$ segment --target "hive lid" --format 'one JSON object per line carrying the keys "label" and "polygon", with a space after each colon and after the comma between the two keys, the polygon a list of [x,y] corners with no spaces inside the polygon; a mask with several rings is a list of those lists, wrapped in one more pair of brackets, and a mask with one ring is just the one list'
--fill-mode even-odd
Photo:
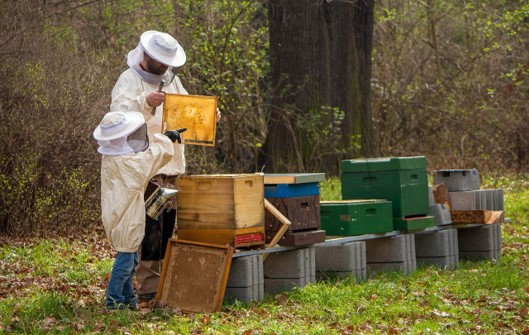
{"label": "hive lid", "polygon": [[474,168],[472,169],[444,169],[434,170],[431,172],[438,174],[442,174],[459,173],[463,174],[463,175],[467,173],[474,175],[478,175],[479,173],[480,172],[476,169]]}
{"label": "hive lid", "polygon": [[350,200],[338,200],[320,201],[320,206],[332,206],[351,205],[358,205],[371,204],[390,203],[392,202],[386,199],[352,199]]}
{"label": "hive lid", "polygon": [[247,174],[201,174],[185,175],[178,178],[181,179],[204,179],[208,180],[221,179],[243,179],[250,178],[261,179],[263,175],[262,173],[249,173]]}
{"label": "hive lid", "polygon": [[414,156],[410,157],[390,157],[372,158],[360,159],[342,160],[341,167],[342,173],[353,172],[387,171],[399,170],[403,170],[426,169],[426,160],[424,156]]}
{"label": "hive lid", "polygon": [[264,174],[264,184],[298,184],[316,182],[320,182],[325,180],[325,173],[287,173],[283,174]]}

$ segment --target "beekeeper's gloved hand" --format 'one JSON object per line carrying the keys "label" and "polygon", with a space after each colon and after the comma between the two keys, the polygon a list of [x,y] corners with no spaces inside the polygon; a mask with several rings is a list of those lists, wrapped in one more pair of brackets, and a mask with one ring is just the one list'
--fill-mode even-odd
{"label": "beekeeper's gloved hand", "polygon": [[174,130],[170,130],[165,132],[164,135],[168,137],[173,143],[176,141],[178,141],[179,145],[181,142],[181,138],[180,133],[184,132],[188,129],[186,128],[179,128],[181,129]]}

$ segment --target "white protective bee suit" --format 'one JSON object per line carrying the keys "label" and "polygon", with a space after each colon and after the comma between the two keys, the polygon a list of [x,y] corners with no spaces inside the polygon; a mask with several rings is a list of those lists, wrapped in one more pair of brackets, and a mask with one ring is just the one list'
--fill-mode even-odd
{"label": "white protective bee suit", "polygon": [[[164,75],[154,75],[142,70],[139,64],[143,58],[143,54],[146,50],[154,36],[161,35],[161,36],[168,35],[158,32],[148,31],[142,35],[142,38],[137,47],[128,54],[127,63],[130,68],[121,73],[112,91],[112,99],[110,109],[113,112],[122,111],[120,112],[138,111],[142,113],[145,119],[148,129],[149,140],[152,140],[153,134],[162,132],[162,122],[163,104],[157,107],[154,117],[151,113],[153,108],[147,104],[146,98],[148,94],[159,89],[160,80],[165,80],[166,84],[162,89],[165,93],[178,94],[188,94],[178,77],[171,72],[171,66]],[[184,145],[175,142],[174,147],[175,153],[172,160],[157,173],[171,176],[184,175],[186,164],[184,153]],[[181,57],[180,63],[185,61],[185,54],[179,45],[174,41],[178,57]]]}
{"label": "white protective bee suit", "polygon": [[116,251],[125,252],[137,252],[145,232],[145,207],[144,194],[148,181],[156,174],[158,170],[170,161],[174,152],[172,141],[160,133],[154,134],[146,151],[117,156],[103,155],[101,167],[101,197],[102,219],[106,234]]}
{"label": "white protective bee suit", "polygon": [[152,142],[148,140],[146,124],[141,113],[137,112],[111,112],[106,114],[100,124],[94,131],[93,135],[99,145],[98,152],[102,154],[101,175],[101,197],[102,219],[106,234],[117,253],[111,273],[106,294],[106,305],[108,309],[136,308],[137,300],[133,285],[134,269],[138,263],[138,249],[144,237],[146,224],[144,191],[149,180],[161,167],[169,162],[174,153],[174,149],[171,140],[167,136],[160,134],[154,134]]}
{"label": "white protective bee suit", "polygon": [[[152,107],[148,105],[146,98],[150,93],[159,90],[160,81],[164,80],[166,84],[161,88],[165,93],[188,94],[178,77],[170,70],[182,66],[186,59],[185,52],[175,39],[166,33],[151,31],[147,31],[141,35],[140,41],[135,49],[129,52],[127,58],[128,69],[121,73],[112,91],[111,111],[120,111],[124,112],[135,111],[141,112],[145,119],[148,129],[148,135],[151,142],[156,133],[162,132],[162,125],[163,103],[157,107],[154,115],[152,115]],[[172,233],[176,224],[176,201],[173,201],[174,206],[172,210],[162,214],[157,223],[147,218],[146,231],[146,237],[141,244],[139,265],[136,269],[139,295],[149,294],[153,295],[157,290],[165,248],[164,247]],[[173,158],[155,173],[157,182],[161,187],[176,188],[176,177],[184,174],[186,167],[184,152],[184,145],[175,142]],[[147,72],[139,65],[144,58],[144,53],[169,67],[163,75],[158,75]],[[156,228],[161,226],[161,232]],[[158,249],[158,252],[151,252]]]}
{"label": "white protective bee suit", "polygon": [[[107,236],[116,251],[121,252],[137,252],[145,231],[145,207],[144,194],[148,181],[156,174],[158,170],[170,161],[174,153],[174,149],[171,141],[167,136],[160,134],[154,134],[151,141],[147,141],[146,131],[142,115],[136,112],[124,114],[125,113],[108,113],[103,120],[102,124],[95,130],[94,135],[100,145],[98,151],[102,154],[101,173],[101,198],[102,220]],[[110,133],[114,130],[116,135],[125,134],[117,138]],[[135,140],[134,134],[139,134],[140,140]],[[104,128],[104,121],[108,124],[108,130]],[[134,130],[128,134],[126,127]]]}

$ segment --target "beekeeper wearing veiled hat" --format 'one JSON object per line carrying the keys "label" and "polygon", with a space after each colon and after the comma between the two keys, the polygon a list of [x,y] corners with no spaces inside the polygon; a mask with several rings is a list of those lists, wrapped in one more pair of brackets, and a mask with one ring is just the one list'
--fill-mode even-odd
{"label": "beekeeper wearing veiled hat", "polygon": [[[188,94],[175,71],[186,63],[186,55],[183,49],[176,39],[167,33],[150,30],[143,33],[136,48],[129,52],[127,58],[128,69],[121,74],[114,87],[112,94],[111,111],[140,111],[145,118],[148,129],[149,138],[162,129],[162,120],[164,93]],[[169,211],[165,211],[156,221],[147,216],[145,238],[141,245],[139,264],[137,268],[138,291],[140,300],[148,301],[155,297],[167,242],[173,234],[176,218],[176,207]],[[186,163],[184,153],[184,144],[174,143],[174,158],[156,173],[155,179],[160,186],[171,188],[175,188],[177,177],[185,173]],[[217,110],[217,123],[220,119],[220,111]],[[158,92],[161,82],[163,92]]]}
{"label": "beekeeper wearing veiled hat", "polygon": [[175,153],[172,141],[176,141],[180,138],[177,131],[169,131],[163,134],[154,134],[151,141],[149,141],[143,115],[138,112],[110,112],[105,115],[93,134],[99,145],[98,152],[102,154],[101,175],[101,197],[102,219],[106,234],[117,253],[108,285],[106,297],[106,305],[108,309],[125,308],[135,308],[137,300],[133,288],[133,281],[134,271],[138,261],[138,249],[144,236],[145,228],[145,210],[144,191],[148,182],[157,172],[161,168],[169,162]]}

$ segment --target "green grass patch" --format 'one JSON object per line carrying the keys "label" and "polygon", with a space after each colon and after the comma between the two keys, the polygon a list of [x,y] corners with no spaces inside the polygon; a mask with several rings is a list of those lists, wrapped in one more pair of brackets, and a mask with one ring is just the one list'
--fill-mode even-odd
{"label": "green grass patch", "polygon": [[[502,258],[496,261],[461,262],[456,270],[442,270],[436,267],[419,265],[416,271],[406,276],[399,273],[379,273],[371,275],[367,282],[357,282],[352,278],[330,278],[274,296],[268,295],[261,302],[245,303],[237,302],[225,304],[220,312],[208,314],[179,314],[170,309],[158,309],[136,312],[126,310],[109,312],[103,307],[108,273],[113,263],[113,253],[104,242],[103,236],[85,241],[50,240],[28,241],[0,246],[0,333],[19,334],[237,334],[245,335],[262,334],[518,334],[529,333],[528,303],[529,299],[529,236],[528,231],[529,185],[523,176],[498,180],[483,179],[483,188],[505,188],[505,210],[511,221],[503,225],[502,234],[503,241]],[[324,181],[320,187],[322,200],[337,200],[341,199],[339,180],[335,178]]]}

